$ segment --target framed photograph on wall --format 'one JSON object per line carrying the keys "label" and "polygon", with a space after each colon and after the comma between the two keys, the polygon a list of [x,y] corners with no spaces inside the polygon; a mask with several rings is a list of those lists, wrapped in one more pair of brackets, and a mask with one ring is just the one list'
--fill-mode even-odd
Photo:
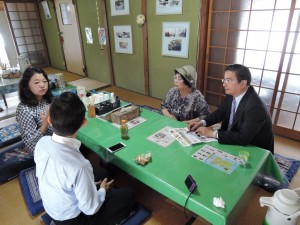
{"label": "framed photograph on wall", "polygon": [[46,19],[51,19],[51,16],[49,8],[48,3],[47,1],[43,1],[41,2],[42,4],[43,10],[45,14]]}
{"label": "framed photograph on wall", "polygon": [[156,15],[177,14],[182,14],[182,0],[156,0]]}
{"label": "framed photograph on wall", "polygon": [[133,53],[132,42],[132,34],[131,25],[124,25],[122,26],[113,26],[114,32],[115,48],[115,52],[118,53],[131,54]]}
{"label": "framed photograph on wall", "polygon": [[110,0],[111,8],[111,16],[125,15],[129,15],[130,14],[129,11],[129,0]]}
{"label": "framed photograph on wall", "polygon": [[188,58],[189,42],[189,36],[190,22],[163,22],[162,27],[162,55],[175,57]]}

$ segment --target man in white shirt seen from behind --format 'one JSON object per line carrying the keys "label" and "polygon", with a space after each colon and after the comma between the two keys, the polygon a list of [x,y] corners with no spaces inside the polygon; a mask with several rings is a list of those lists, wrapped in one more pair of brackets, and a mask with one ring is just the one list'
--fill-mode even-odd
{"label": "man in white shirt seen from behind", "polygon": [[[50,106],[49,124],[51,124],[54,132],[53,136],[46,136],[40,139],[35,148],[34,159],[36,163],[36,172],[39,182],[39,189],[45,210],[53,219],[56,225],[97,225],[112,225],[118,224],[129,215],[135,203],[135,193],[129,188],[120,188],[109,192],[114,180],[108,181],[106,177],[103,181],[94,182],[93,170],[89,161],[83,157],[79,150],[81,143],[76,139],[76,135],[79,128],[85,126],[87,122],[85,115],[86,110],[84,105],[76,94],[67,92],[55,98]],[[97,191],[97,186],[100,187]]]}

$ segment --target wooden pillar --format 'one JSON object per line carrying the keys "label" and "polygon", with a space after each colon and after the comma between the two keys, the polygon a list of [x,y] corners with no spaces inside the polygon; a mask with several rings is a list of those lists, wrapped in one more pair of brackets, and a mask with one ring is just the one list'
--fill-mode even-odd
{"label": "wooden pillar", "polygon": [[148,50],[148,40],[147,21],[147,0],[142,0],[141,13],[145,16],[146,20],[144,24],[142,26],[143,44],[143,54],[144,70],[145,94],[149,96],[149,69]]}
{"label": "wooden pillar", "polygon": [[208,27],[209,5],[209,0],[203,0],[200,7],[199,12],[199,17],[201,20],[199,24],[198,34],[199,40],[199,46],[197,56],[197,67],[198,77],[196,87],[205,95],[206,91],[205,78],[205,66],[206,56],[207,36],[208,32],[207,31]]}
{"label": "wooden pillar", "polygon": [[110,75],[110,80],[112,85],[115,85],[115,81],[114,77],[113,68],[112,57],[111,52],[110,39],[108,27],[107,13],[106,8],[106,1],[104,0],[102,0],[102,4],[103,16],[105,32],[107,36],[106,39],[107,52],[108,58],[109,67]]}

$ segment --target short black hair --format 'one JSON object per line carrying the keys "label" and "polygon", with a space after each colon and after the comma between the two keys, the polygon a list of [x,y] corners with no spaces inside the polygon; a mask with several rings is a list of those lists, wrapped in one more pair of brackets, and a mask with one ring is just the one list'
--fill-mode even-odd
{"label": "short black hair", "polygon": [[39,104],[38,100],[34,94],[30,91],[29,84],[30,80],[34,74],[43,74],[44,78],[47,80],[48,84],[48,89],[46,93],[43,97],[46,101],[47,103],[51,103],[53,96],[53,95],[49,87],[49,80],[47,75],[42,69],[33,67],[30,67],[25,70],[19,83],[19,96],[21,103],[31,106],[36,106]]}
{"label": "short black hair", "polygon": [[251,73],[248,67],[245,66],[240,64],[232,64],[225,67],[225,72],[227,71],[231,71],[236,73],[236,76],[238,80],[238,82],[242,82],[240,81],[245,80],[247,81],[247,85],[250,85],[251,81]]}
{"label": "short black hair", "polygon": [[65,92],[60,95],[54,98],[50,106],[49,113],[54,133],[61,136],[69,136],[75,134],[82,124],[85,118],[86,109],[83,103],[77,95],[77,94],[70,92]]}

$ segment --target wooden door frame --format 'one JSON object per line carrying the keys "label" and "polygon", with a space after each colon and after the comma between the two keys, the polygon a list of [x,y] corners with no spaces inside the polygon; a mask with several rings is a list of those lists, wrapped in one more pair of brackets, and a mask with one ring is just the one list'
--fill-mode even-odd
{"label": "wooden door frame", "polygon": [[113,68],[112,56],[111,49],[110,38],[108,26],[108,19],[106,7],[106,1],[104,0],[102,0],[102,7],[103,19],[105,32],[107,36],[106,40],[107,50],[108,59],[110,75],[110,80],[112,85],[115,86],[115,80]]}
{"label": "wooden door frame", "polygon": [[205,93],[205,82],[206,84],[205,77],[205,66],[207,54],[206,55],[208,29],[209,13],[209,0],[202,0],[201,3],[199,10],[199,16],[200,20],[198,26],[198,37],[199,37],[197,57],[196,69],[198,72],[197,83],[196,85],[199,90],[203,93]]}
{"label": "wooden door frame", "polygon": [[[55,12],[55,19],[56,25],[58,29],[58,34],[56,35],[59,35],[59,39],[61,34],[60,33],[58,20],[56,12],[56,8],[54,0],[49,0],[52,4],[53,11]],[[65,54],[63,49],[63,45],[61,44],[60,43],[60,48],[62,53],[64,66],[65,70],[67,71],[66,63]]]}
{"label": "wooden door frame", "polygon": [[[80,22],[79,17],[77,0],[72,0],[72,4],[74,5],[75,14],[76,18],[76,24],[78,31],[79,35],[79,39],[80,47],[82,55],[81,54],[83,65],[83,66],[82,70],[84,74],[84,77],[88,77],[88,70],[86,66],[86,62],[85,53],[83,46],[83,42],[82,33],[80,27]],[[53,3],[53,7],[55,14],[55,18],[58,31],[58,35],[60,35],[60,29],[57,16],[57,9],[55,5],[55,0],[48,0]],[[66,60],[64,50],[62,45],[61,44],[61,48],[63,56],[64,63],[66,70],[67,72],[68,70],[68,68],[66,64]],[[81,74],[80,76],[82,76]]]}

